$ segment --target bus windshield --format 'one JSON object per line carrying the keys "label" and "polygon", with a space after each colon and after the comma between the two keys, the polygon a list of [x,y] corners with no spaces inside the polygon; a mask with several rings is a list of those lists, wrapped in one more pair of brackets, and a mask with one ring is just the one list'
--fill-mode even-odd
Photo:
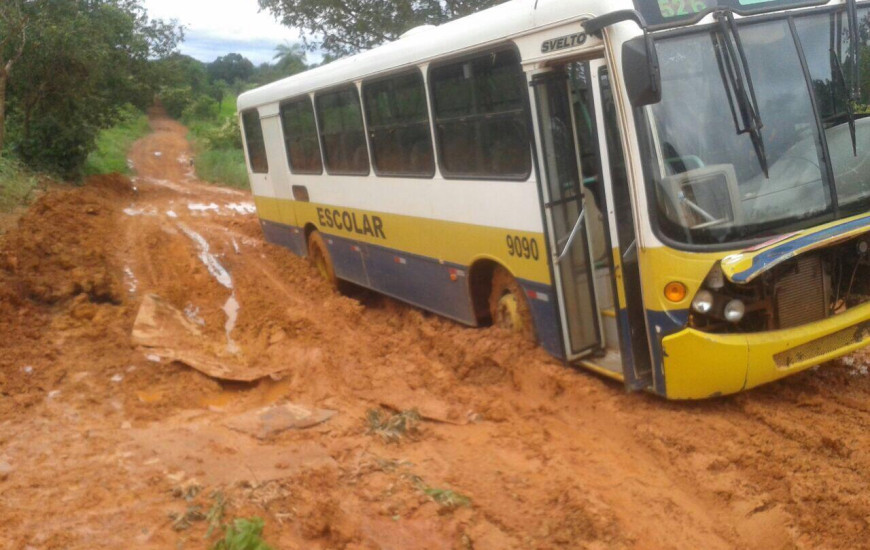
{"label": "bus windshield", "polygon": [[[799,16],[756,22],[744,18],[729,30],[723,25],[657,37],[655,41],[661,65],[662,101],[646,108],[643,126],[652,183],[650,191],[659,231],[671,240],[689,244],[722,244],[745,241],[809,227],[815,224],[867,210],[870,203],[870,118],[861,118],[870,114],[870,69],[862,58],[858,71],[849,47],[849,21],[844,12],[825,10]],[[859,11],[859,37],[870,37],[870,10]],[[860,49],[870,53],[863,42]]]}

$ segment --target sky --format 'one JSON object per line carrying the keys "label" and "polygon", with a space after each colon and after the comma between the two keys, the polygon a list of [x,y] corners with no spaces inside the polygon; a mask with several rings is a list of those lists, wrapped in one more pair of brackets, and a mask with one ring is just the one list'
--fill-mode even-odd
{"label": "sky", "polygon": [[[260,12],[257,0],[141,0],[151,18],[174,19],[186,27],[185,41],[179,48],[181,52],[204,62],[210,62],[227,53],[240,53],[257,65],[272,61],[276,46],[285,42],[294,43],[300,40],[299,32],[279,24],[268,11]],[[316,56],[308,55],[308,62],[317,61]]]}

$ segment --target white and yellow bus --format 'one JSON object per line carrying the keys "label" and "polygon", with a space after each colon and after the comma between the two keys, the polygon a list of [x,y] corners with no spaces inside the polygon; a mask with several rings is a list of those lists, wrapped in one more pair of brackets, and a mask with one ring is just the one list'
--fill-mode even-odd
{"label": "white and yellow bus", "polygon": [[437,27],[414,28],[396,41],[242,94],[238,101],[251,185],[266,238],[312,260],[327,279],[350,281],[470,325],[498,324],[522,332],[556,356],[624,381],[628,389],[645,389],[673,399],[703,398],[742,391],[844,355],[870,343],[870,118],[870,46],[870,2],[802,0],[516,0]]}

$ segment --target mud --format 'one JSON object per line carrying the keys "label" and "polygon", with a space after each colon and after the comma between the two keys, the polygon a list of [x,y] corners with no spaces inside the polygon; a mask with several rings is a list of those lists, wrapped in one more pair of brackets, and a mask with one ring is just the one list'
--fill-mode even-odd
{"label": "mud", "polygon": [[[45,193],[0,241],[0,548],[204,548],[209,525],[192,511],[206,512],[225,501],[225,518],[263,516],[266,539],[277,548],[471,548],[478,549],[541,548],[870,548],[870,376],[862,354],[742,395],[699,403],[669,403],[648,395],[631,394],[593,374],[567,369],[530,345],[496,329],[470,329],[371,293],[342,296],[328,288],[306,262],[264,241],[247,193],[202,184],[190,173],[185,128],[154,113],[152,134],[135,144],[130,156],[137,175],[95,178],[81,188]],[[199,353],[269,375],[258,381],[222,382],[133,341],[132,334],[140,308],[148,295],[157,295],[197,337],[185,341]],[[237,429],[241,418],[247,426],[271,405],[336,413],[321,423],[265,432]],[[423,418],[417,430],[393,444],[369,432],[365,412],[380,407],[395,411],[417,408]]]}

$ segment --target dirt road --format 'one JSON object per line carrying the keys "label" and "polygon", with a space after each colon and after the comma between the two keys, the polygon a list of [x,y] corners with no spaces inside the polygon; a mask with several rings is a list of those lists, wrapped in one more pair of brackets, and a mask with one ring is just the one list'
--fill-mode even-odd
{"label": "dirt road", "polygon": [[[625,394],[622,388],[592,374],[565,369],[543,353],[495,329],[473,330],[370,293],[347,298],[328,289],[305,262],[263,240],[248,193],[201,184],[192,173],[184,127],[155,115],[152,134],[135,145],[130,157],[137,176],[94,178],[83,188],[47,193],[0,241],[0,549],[205,548],[210,523],[257,515],[266,521],[265,537],[275,548],[494,549],[527,548],[870,548],[870,378],[865,357],[854,357],[743,395],[700,403],[669,403],[647,395]],[[131,337],[143,304],[163,308],[165,322],[194,348],[191,363],[208,356],[235,369],[270,375],[250,383],[219,381],[171,359],[178,350],[140,348]],[[370,431],[367,410],[400,411],[416,408],[424,419],[395,442]],[[331,418],[304,429],[272,430],[260,412],[288,402]]]}

